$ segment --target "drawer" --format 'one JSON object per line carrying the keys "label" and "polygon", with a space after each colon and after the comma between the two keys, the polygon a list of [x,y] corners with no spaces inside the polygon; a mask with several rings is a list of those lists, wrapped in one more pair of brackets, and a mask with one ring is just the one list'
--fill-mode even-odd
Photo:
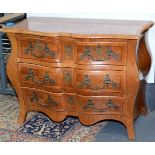
{"label": "drawer", "polygon": [[26,87],[31,87],[44,90],[56,92],[62,92],[62,69],[60,68],[53,68],[45,67],[37,65],[28,64],[24,63],[18,63],[18,72],[20,80],[21,86]]}
{"label": "drawer", "polygon": [[77,94],[84,95],[94,95],[101,96],[99,95],[110,96],[122,96],[122,97],[126,95],[126,84],[125,86],[126,78],[126,72],[124,71],[107,71],[109,70],[103,71],[92,71],[80,70],[76,70],[75,73],[75,80],[76,90]]}
{"label": "drawer", "polygon": [[60,62],[62,61],[61,46],[59,39],[55,37],[55,38],[42,37],[30,36],[32,37],[26,36],[18,36],[17,39],[18,43],[19,57],[22,58],[31,59],[48,62]]}
{"label": "drawer", "polygon": [[49,93],[45,91],[41,91],[36,89],[22,88],[22,92],[24,97],[24,101],[26,106],[31,106],[43,108],[51,110],[60,111],[64,111],[64,107],[65,105],[63,95],[62,93]]}
{"label": "drawer", "polygon": [[20,80],[21,86],[26,87],[31,87],[47,91],[58,92],[64,92],[64,91],[68,92],[72,92],[74,91],[73,86],[73,69],[69,68],[55,68],[47,67],[36,65],[24,63],[18,63],[18,72]]}
{"label": "drawer", "polygon": [[76,63],[81,64],[103,64],[120,65],[126,65],[126,59],[127,47],[127,43],[125,42],[77,42],[75,48],[75,57]]}
{"label": "drawer", "polygon": [[121,114],[126,113],[126,108],[127,108],[125,99],[123,98],[107,97],[93,97],[83,96],[79,96],[77,97],[78,103],[78,109],[79,113],[88,114],[112,114],[110,115],[117,114]]}

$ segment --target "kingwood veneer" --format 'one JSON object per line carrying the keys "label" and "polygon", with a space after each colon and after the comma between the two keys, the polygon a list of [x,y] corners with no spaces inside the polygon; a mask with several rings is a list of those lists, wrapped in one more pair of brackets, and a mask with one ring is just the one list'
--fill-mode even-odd
{"label": "kingwood veneer", "polygon": [[17,93],[20,104],[19,123],[23,123],[27,112],[32,110],[44,112],[53,120],[57,122],[63,121],[68,116],[77,116],[81,122],[86,125],[91,125],[101,120],[116,120],[122,122],[127,128],[129,139],[134,139],[134,132],[133,121],[140,113],[146,110],[145,105],[141,97],[142,92],[139,74],[140,69],[145,74],[149,71],[150,58],[147,52],[144,39],[144,33],[154,24],[150,21],[131,21],[109,20],[75,19],[49,18],[32,18],[27,19],[13,27],[3,29],[7,33],[11,41],[12,47],[12,52],[7,65],[7,71],[9,78]]}

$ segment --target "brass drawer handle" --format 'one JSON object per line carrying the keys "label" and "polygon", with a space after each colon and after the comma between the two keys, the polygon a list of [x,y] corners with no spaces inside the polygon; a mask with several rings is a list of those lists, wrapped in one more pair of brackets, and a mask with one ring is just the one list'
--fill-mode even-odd
{"label": "brass drawer handle", "polygon": [[49,105],[58,106],[58,103],[53,100],[50,96],[49,94],[47,100],[45,103],[40,103],[38,95],[35,91],[34,93],[33,91],[32,96],[30,99],[31,102],[34,102],[40,105],[45,107]]}
{"label": "brass drawer handle", "polygon": [[118,84],[110,79],[110,75],[108,74],[106,74],[103,79],[103,86],[100,86],[102,87],[92,85],[92,83],[88,75],[84,75],[84,78],[83,79],[78,86],[80,89],[84,88],[88,89],[97,90],[101,90],[107,88],[108,88],[111,84],[112,88],[116,89],[118,86]]}
{"label": "brass drawer handle", "polygon": [[29,54],[29,53],[33,56],[37,58],[46,58],[47,56],[51,56],[51,58],[55,58],[56,54],[55,55],[55,51],[53,51],[48,47],[47,43],[41,43],[38,41],[33,45],[31,41],[30,41],[27,48],[25,50],[25,54]]}
{"label": "brass drawer handle", "polygon": [[118,111],[119,110],[119,106],[118,105],[113,103],[111,99],[108,99],[107,104],[106,102],[106,107],[102,109],[96,109],[92,100],[90,98],[84,107],[83,105],[83,110],[86,111],[90,109],[92,109],[93,112],[103,112],[112,111],[110,110]]}
{"label": "brass drawer handle", "polygon": [[[109,61],[111,58],[115,60],[119,60],[120,59],[120,55],[116,52],[111,49],[110,47],[106,47],[102,46],[99,44],[94,48],[93,48],[89,46],[85,46],[85,48],[80,58],[81,61],[85,59],[86,58],[89,60],[96,61],[100,61],[98,62],[103,61]],[[93,53],[95,53],[96,57],[93,56]]]}
{"label": "brass drawer handle", "polygon": [[41,85],[42,84],[48,83],[52,84],[52,85],[56,83],[56,81],[51,78],[48,73],[49,72],[45,72],[45,74],[43,78],[44,79],[39,81],[35,79],[35,74],[31,68],[30,69],[29,67],[28,72],[24,79],[28,81],[29,80],[31,79],[34,83]]}

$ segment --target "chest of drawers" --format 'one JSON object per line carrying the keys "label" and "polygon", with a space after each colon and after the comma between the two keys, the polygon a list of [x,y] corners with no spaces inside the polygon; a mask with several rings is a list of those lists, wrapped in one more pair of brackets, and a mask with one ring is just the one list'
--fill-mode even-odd
{"label": "chest of drawers", "polygon": [[[142,95],[140,78],[139,77],[139,71],[143,72],[147,72],[149,68],[149,61],[145,62],[149,58],[144,39],[144,33],[154,24],[150,21],[127,21],[80,19],[45,18],[35,18],[34,17],[25,20],[12,28],[5,28],[4,30],[8,35],[11,41],[12,47],[12,52],[7,65],[7,71],[9,78],[17,93],[20,105],[19,123],[24,123],[27,111],[38,111],[46,113],[51,119],[57,122],[63,121],[68,116],[77,116],[83,125],[91,125],[102,120],[116,120],[123,123],[127,128],[129,139],[134,139],[134,129],[133,125],[134,117],[138,116],[145,108],[144,103],[137,97]],[[145,60],[141,61],[137,58],[143,58],[145,56]]]}

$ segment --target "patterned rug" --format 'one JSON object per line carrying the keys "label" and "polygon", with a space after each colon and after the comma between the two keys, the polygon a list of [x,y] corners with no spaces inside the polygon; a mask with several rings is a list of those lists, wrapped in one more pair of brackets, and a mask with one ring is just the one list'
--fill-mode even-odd
{"label": "patterned rug", "polygon": [[3,142],[84,142],[89,141],[87,142],[95,141],[95,138],[97,134],[98,134],[105,123],[102,122],[92,126],[85,126],[81,124],[77,118],[71,117],[65,118],[67,119],[60,123],[55,123],[44,114],[42,113],[33,112],[29,112],[27,118],[26,122],[21,126],[17,125],[18,111],[19,109],[18,102],[17,98],[15,96],[5,95],[0,94],[0,141]]}

